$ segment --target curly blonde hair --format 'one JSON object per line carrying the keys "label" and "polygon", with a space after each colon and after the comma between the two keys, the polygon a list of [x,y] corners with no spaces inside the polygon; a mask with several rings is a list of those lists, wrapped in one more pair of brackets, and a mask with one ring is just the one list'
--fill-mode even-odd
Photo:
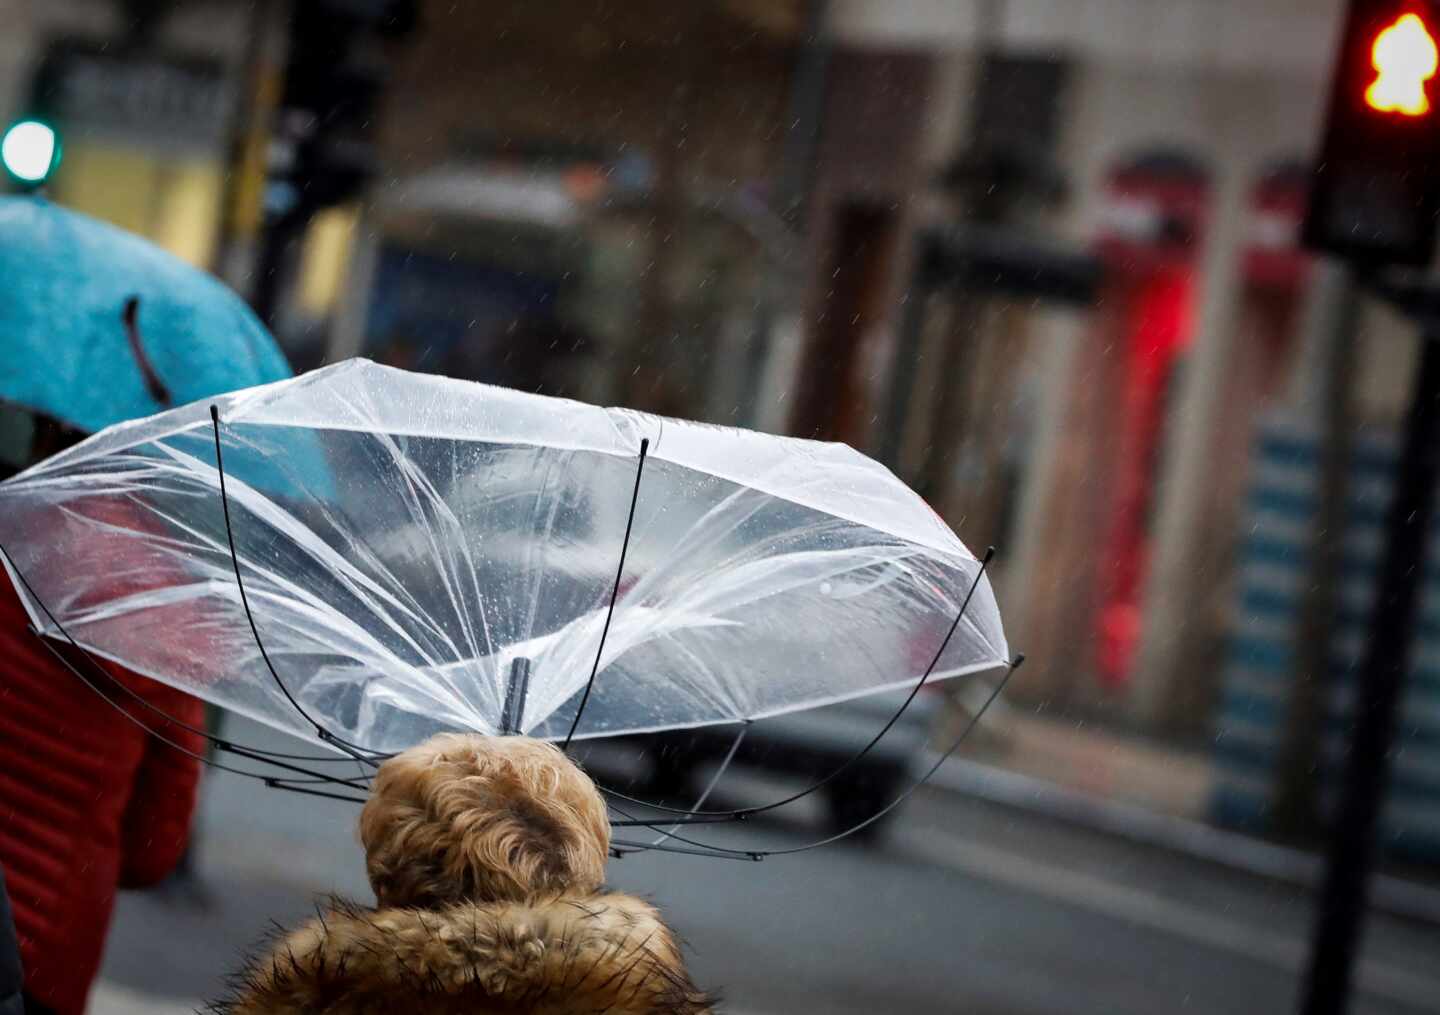
{"label": "curly blonde hair", "polygon": [[525,737],[440,734],[386,761],[379,769],[359,821],[360,838],[367,854],[367,873],[380,906],[432,907],[461,901],[521,900],[542,892],[593,891],[602,885],[611,836],[605,804],[590,778],[553,745]]}

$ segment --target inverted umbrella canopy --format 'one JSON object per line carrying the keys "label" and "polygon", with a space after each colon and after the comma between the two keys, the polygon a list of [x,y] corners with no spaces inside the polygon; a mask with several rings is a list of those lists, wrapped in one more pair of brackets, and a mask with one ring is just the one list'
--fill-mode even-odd
{"label": "inverted umbrella canopy", "polygon": [[[944,644],[932,680],[1000,667],[1008,656],[998,611],[980,563],[927,505],[882,466],[846,447],[674,420],[387,368],[356,360],[249,390],[208,401],[110,429],[0,485],[0,540],[36,628],[220,705],[305,736],[323,729],[370,751],[402,750],[438,730],[515,731],[562,738],[586,701],[579,737],[750,720],[913,683]],[[509,725],[502,718],[516,660],[529,663],[528,690]],[[330,472],[320,482],[306,464],[311,441],[322,447]],[[278,478],[264,491],[243,481],[247,469]]]}
{"label": "inverted umbrella canopy", "polygon": [[[0,399],[42,412],[86,433],[218,393],[289,377],[290,369],[274,340],[237,295],[216,280],[137,236],[33,196],[0,199]],[[135,300],[135,334],[129,332],[122,317],[129,302]]]}

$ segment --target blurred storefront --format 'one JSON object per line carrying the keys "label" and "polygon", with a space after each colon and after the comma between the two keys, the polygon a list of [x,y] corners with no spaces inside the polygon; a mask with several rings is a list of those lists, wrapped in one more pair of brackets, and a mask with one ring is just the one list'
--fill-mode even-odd
{"label": "blurred storefront", "polygon": [[193,264],[208,266],[214,254],[219,220],[231,94],[222,63],[201,58],[184,58],[69,39],[51,41],[36,71],[30,112],[54,123],[65,140],[64,159],[52,187],[55,200],[150,238]]}
{"label": "blurred storefront", "polygon": [[1098,309],[1079,341],[1097,371],[1085,379],[1086,392],[1074,392],[1061,455],[1068,464],[1052,497],[1053,522],[1039,532],[1043,587],[1069,592],[1031,605],[1035,634],[1046,646],[1068,645],[1067,665],[1074,669],[1076,649],[1083,647],[1087,666],[1102,692],[1121,696],[1135,679],[1134,664],[1144,620],[1141,598],[1153,547],[1155,506],[1166,428],[1183,357],[1193,338],[1197,259],[1204,242],[1208,209],[1208,176],[1202,164],[1182,153],[1160,151],[1129,158],[1113,169],[1104,184],[1104,203],[1093,250],[1104,267],[1104,282],[1095,300]]}
{"label": "blurred storefront", "polygon": [[[1273,169],[1308,152],[1334,13],[1273,1],[1258,22],[1253,4],[1167,3],[1163,17],[1144,3],[1113,0],[1083,10],[1027,1],[947,5],[833,0],[823,23],[829,59],[805,234],[806,285],[786,423],[793,432],[843,439],[880,456],[922,491],[970,544],[1003,543],[997,573],[1016,637],[1035,663],[1017,679],[1016,697],[1198,742],[1207,734],[1218,693],[1217,646],[1224,645],[1236,525],[1255,416],[1286,385],[1307,293],[1303,260],[1294,251],[1295,180]],[[1098,287],[1079,300],[1044,282],[1088,257],[1097,267]],[[966,283],[938,282],[934,266],[957,257]],[[1000,264],[1030,266],[1023,285]]]}
{"label": "blurred storefront", "polygon": [[149,238],[196,266],[213,267],[221,238],[228,164],[244,47],[250,25],[248,5],[226,2],[188,4],[172,13],[130,4],[75,1],[39,5],[16,2],[0,3],[0,23],[5,24],[5,44],[0,49],[0,117],[35,116],[55,125],[63,142],[63,159],[48,191],[53,199]]}
{"label": "blurred storefront", "polygon": [[1263,5],[1176,0],[1161,15],[1139,0],[1107,0],[1083,11],[1035,0],[946,5],[835,0],[829,3],[628,5],[599,17],[584,4],[447,13],[444,33],[426,31],[424,11],[386,86],[380,128],[382,174],[363,203],[311,228],[288,328],[322,342],[313,357],[363,353],[414,366],[652,410],[844,440],[883,458],[915,484],[972,545],[1002,544],[997,572],[1017,642],[1031,652],[1015,696],[1201,742],[1215,713],[1242,494],[1256,414],[1289,389],[1309,278],[1294,248],[1295,172],[1309,148],[1334,12],[1277,0]]}
{"label": "blurred storefront", "polygon": [[[1176,745],[1209,762],[1209,743],[1247,697],[1234,647],[1250,611],[1255,497],[1279,415],[1314,409],[1323,284],[1295,238],[1339,1],[1097,0],[1081,5],[1042,0],[812,0],[625,3],[600,12],[588,3],[453,5],[430,0],[390,62],[376,105],[375,172],[362,192],[309,218],[286,265],[276,330],[300,367],[348,355],[640,409],[847,441],[895,468],[974,546],[999,545],[995,574],[1015,646],[1030,656],[1010,695],[1025,706]],[[151,237],[197,264],[216,265],[234,214],[231,167],[255,7],[212,0],[137,22],[129,4],[69,0],[45,7],[0,0],[0,111],[51,116],[66,142],[55,198]],[[1366,391],[1356,424],[1385,426],[1403,391],[1404,372],[1383,366],[1394,324],[1368,313],[1356,347]],[[1289,692],[1265,693],[1278,731],[1288,720]]]}
{"label": "blurred storefront", "polygon": [[343,296],[336,305],[308,307],[312,327],[325,314],[330,356],[362,353],[467,377],[720,421],[754,418],[753,388],[767,376],[769,336],[787,327],[776,291],[792,289],[797,242],[765,198],[781,150],[775,127],[784,103],[799,5],[731,3],[687,6],[632,4],[599,17],[584,4],[444,12],[445,33],[416,32],[387,84],[379,147],[386,175],[362,207]]}
{"label": "blurred storefront", "polygon": [[[367,280],[356,283],[364,304],[331,334],[332,354],[354,351],[404,366],[599,402],[623,402],[677,415],[734,421],[743,403],[741,387],[752,368],[766,285],[788,273],[791,249],[782,223],[744,194],[710,193],[698,186],[683,189],[675,217],[687,240],[665,263],[665,304],[674,337],[641,353],[634,348],[646,306],[645,278],[655,268],[647,247],[655,208],[653,163],[639,151],[610,153],[513,143],[487,157],[474,149],[469,157],[435,166],[376,196],[365,212]],[[650,387],[641,388],[635,379],[648,366]]]}
{"label": "blurred storefront", "polygon": [[[1053,137],[1008,137],[1010,158],[1037,171],[1048,161],[1066,199],[993,214],[980,202],[949,204],[916,194],[920,228],[948,220],[970,230],[999,219],[1004,236],[1043,236],[1054,248],[1089,251],[1103,265],[1103,281],[1087,307],[1063,312],[1032,293],[964,300],[932,315],[932,344],[918,350],[892,345],[877,360],[914,358],[925,384],[880,409],[927,419],[892,450],[890,462],[933,494],[936,507],[974,545],[1004,538],[999,576],[1017,642],[1036,664],[1017,677],[1015,697],[1077,716],[1111,716],[1126,727],[1175,733],[1196,746],[1208,735],[1218,693],[1218,653],[1225,643],[1238,512],[1256,416],[1287,384],[1307,292],[1303,260],[1295,252],[1293,174],[1279,181],[1275,166],[1308,153],[1334,14],[1275,1],[1260,19],[1253,4],[1144,4],[1113,0],[1084,9],[1014,0],[943,8],[919,4],[833,3],[833,27],[839,46],[929,53],[932,84],[965,96],[959,103],[931,96],[928,174],[984,151],[986,119],[1028,126],[1054,122]],[[1026,92],[1021,74],[1007,93],[994,85],[1005,62],[1062,65],[1046,93]],[[906,292],[879,330],[901,333]],[[1012,491],[997,498],[998,472]]]}

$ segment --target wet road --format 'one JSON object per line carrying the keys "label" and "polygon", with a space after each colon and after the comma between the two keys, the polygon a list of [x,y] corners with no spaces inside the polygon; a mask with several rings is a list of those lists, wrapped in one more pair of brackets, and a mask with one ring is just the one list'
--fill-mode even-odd
{"label": "wet road", "polygon": [[[689,943],[696,980],[725,992],[728,1010],[743,1015],[791,1013],[1026,1013],[1283,1012],[1291,1009],[1309,913],[1304,895],[1289,888],[936,791],[915,798],[883,848],[840,846],[757,864],[670,855],[635,857],[612,864],[613,884],[655,899]],[[288,923],[307,914],[317,891],[366,896],[360,852],[352,834],[353,805],[283,794],[220,773],[208,783],[200,864],[209,898],[202,905],[178,892],[122,897],[106,963],[98,1015],[118,1015],[137,1003],[154,1012],[183,1009],[219,992],[221,978],[272,918]],[[1440,928],[1380,919],[1372,924],[1358,1012],[1386,1015],[1440,1010]],[[809,841],[819,830],[804,807],[794,819],[736,830],[761,848]]]}

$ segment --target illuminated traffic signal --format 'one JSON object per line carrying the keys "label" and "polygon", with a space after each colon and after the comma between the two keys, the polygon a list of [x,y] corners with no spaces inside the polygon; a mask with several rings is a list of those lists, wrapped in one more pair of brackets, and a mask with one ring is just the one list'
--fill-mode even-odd
{"label": "illuminated traffic signal", "polygon": [[34,187],[43,184],[60,164],[61,146],[57,132],[48,124],[36,119],[22,119],[10,125],[0,137],[0,162],[9,176],[21,186]]}
{"label": "illuminated traffic signal", "polygon": [[1329,110],[1303,235],[1306,246],[1362,264],[1426,264],[1433,254],[1440,203],[1440,114],[1436,72],[1440,70],[1440,8],[1428,0],[1351,0],[1332,80]]}
{"label": "illuminated traffic signal", "polygon": [[1425,92],[1426,83],[1435,76],[1438,65],[1436,44],[1422,19],[1414,13],[1406,13],[1378,34],[1371,48],[1372,64],[1376,76],[1365,92],[1366,103],[1373,109],[1382,112],[1392,112],[1407,116],[1423,116],[1430,110],[1430,104]]}

